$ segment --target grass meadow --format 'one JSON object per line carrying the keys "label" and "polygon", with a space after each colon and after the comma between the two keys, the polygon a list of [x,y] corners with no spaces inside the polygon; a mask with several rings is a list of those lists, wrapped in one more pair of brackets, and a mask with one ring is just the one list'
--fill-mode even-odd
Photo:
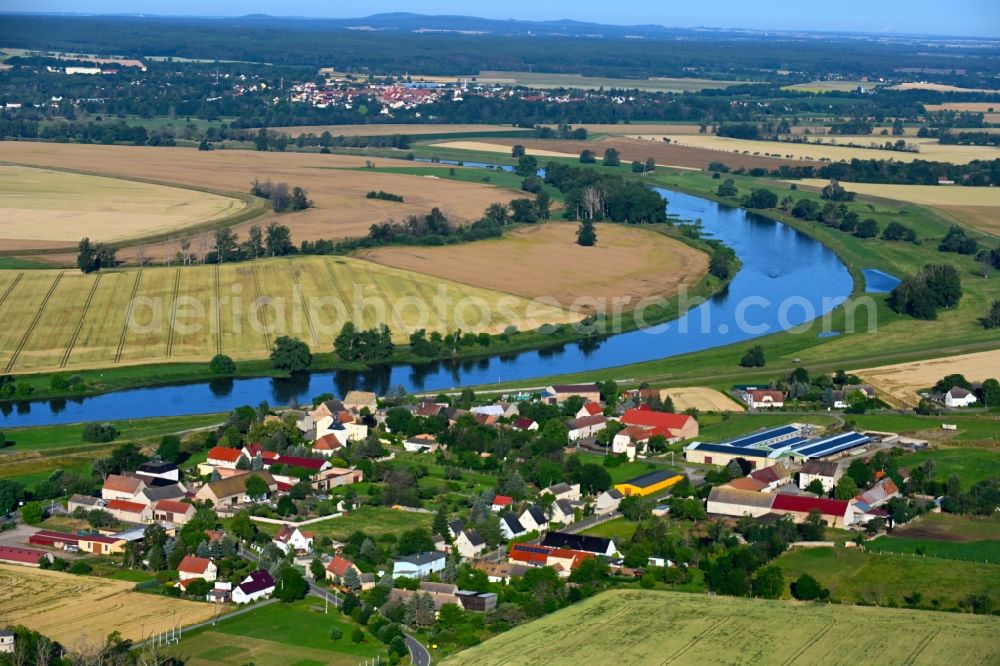
{"label": "grass meadow", "polygon": [[553,614],[521,626],[447,659],[446,666],[458,666],[488,663],[495,666],[534,663],[538,664],[625,663],[640,666],[675,663],[692,664],[853,664],[869,662],[875,654],[892,662],[930,665],[948,661],[971,664],[991,664],[1000,658],[1000,648],[993,637],[1000,628],[1000,618],[894,609],[805,604],[654,591],[618,590],[597,595]]}

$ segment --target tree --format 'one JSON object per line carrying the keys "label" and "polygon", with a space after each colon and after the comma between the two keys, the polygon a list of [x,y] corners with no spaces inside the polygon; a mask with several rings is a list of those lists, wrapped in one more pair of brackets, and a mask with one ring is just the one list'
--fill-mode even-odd
{"label": "tree", "polygon": [[244,242],[242,250],[244,255],[250,259],[255,259],[264,255],[265,248],[264,245],[264,237],[263,232],[259,225],[252,225],[249,230],[247,240]]}
{"label": "tree", "polygon": [[839,481],[835,487],[834,492],[834,499],[847,500],[854,498],[858,493],[858,487],[855,481],[849,475],[845,474]]}
{"label": "tree", "polygon": [[265,241],[266,251],[269,256],[283,256],[289,253],[293,248],[290,229],[286,226],[275,223],[270,223],[266,229],[265,236]]}
{"label": "tree", "polygon": [[225,227],[215,231],[215,250],[218,263],[224,263],[235,258],[238,250],[238,238],[235,232],[231,228]]}
{"label": "tree", "polygon": [[879,231],[879,226],[876,220],[867,217],[863,222],[859,223],[854,233],[858,238],[873,238],[877,236]]}
{"label": "tree", "polygon": [[754,189],[744,202],[747,207],[759,209],[773,208],[777,206],[778,200],[777,195],[769,190],[763,189]]}
{"label": "tree", "polygon": [[519,176],[524,177],[535,175],[538,173],[538,161],[536,157],[528,155],[523,155],[518,158],[518,163],[515,169],[515,171]]}
{"label": "tree", "polygon": [[336,641],[340,640],[343,636],[342,630],[335,626],[330,629],[329,636],[331,640]]}
{"label": "tree", "polygon": [[590,247],[596,245],[597,241],[597,236],[593,221],[590,219],[584,219],[580,224],[577,233],[577,244],[586,247]]}
{"label": "tree", "polygon": [[308,584],[301,572],[297,568],[290,566],[285,566],[280,569],[279,576],[274,596],[283,602],[287,603],[301,599],[305,597],[308,591]]}
{"label": "tree", "polygon": [[993,378],[983,381],[981,389],[982,399],[984,406],[992,408],[1000,406],[1000,381]]}
{"label": "tree", "polygon": [[403,532],[399,537],[397,543],[397,550],[400,555],[411,555],[419,552],[434,551],[434,545],[432,537],[429,531],[424,528],[416,528]]}
{"label": "tree", "polygon": [[280,336],[275,341],[270,356],[271,363],[274,368],[284,370],[292,373],[304,371],[310,367],[312,360],[312,356],[307,344],[299,339],[286,336]]}
{"label": "tree", "polygon": [[355,568],[350,567],[345,571],[344,580],[344,585],[353,592],[358,592],[361,587],[361,581]]}
{"label": "tree", "polygon": [[645,164],[645,170],[647,173],[655,171],[656,165],[655,159],[651,156],[646,159]]}
{"label": "tree", "polygon": [[1000,299],[992,301],[982,321],[983,326],[988,329],[1000,328]]}
{"label": "tree", "polygon": [[752,582],[752,590],[754,595],[760,597],[770,599],[776,599],[780,598],[784,591],[784,579],[782,570],[778,567],[774,566],[770,566],[759,569]]}
{"label": "tree", "polygon": [[77,265],[81,272],[86,273],[92,272],[98,268],[96,261],[96,250],[88,237],[85,237],[78,242],[78,250]]}
{"label": "tree", "polygon": [[821,190],[821,198],[838,202],[853,200],[854,194],[845,190],[836,179],[831,179],[828,184]]}
{"label": "tree", "polygon": [[232,358],[224,354],[216,354],[211,360],[209,366],[212,373],[216,375],[230,376],[236,373],[236,365]]}
{"label": "tree", "polygon": [[166,435],[161,440],[156,451],[156,457],[162,460],[175,463],[179,461],[181,454],[181,441],[179,437],[175,435]]}
{"label": "tree", "polygon": [[815,578],[808,574],[803,573],[796,581],[792,583],[791,588],[792,595],[797,599],[802,600],[807,600],[826,599],[829,595],[829,590],[823,588]]}
{"label": "tree", "polygon": [[515,158],[520,158],[526,154],[524,145],[517,144],[512,147],[511,156]]}
{"label": "tree", "polygon": [[822,496],[825,492],[825,490],[822,481],[819,479],[814,479],[806,486],[806,491],[814,494],[818,496]]}
{"label": "tree", "polygon": [[446,504],[442,502],[438,507],[432,525],[433,533],[438,535],[447,540],[450,538],[450,532],[448,527],[447,512]]}
{"label": "tree", "polygon": [[864,461],[860,459],[854,459],[847,468],[845,475],[853,479],[858,488],[867,488],[875,481],[875,476],[871,469],[866,465]]}
{"label": "tree", "polygon": [[596,157],[594,151],[587,149],[582,150],[579,159],[580,163],[588,164],[592,164],[596,162]]}
{"label": "tree", "polygon": [[25,496],[24,486],[19,482],[7,479],[0,479],[0,516],[5,516],[14,511]]}
{"label": "tree", "polygon": [[620,155],[617,149],[611,148],[606,148],[604,153],[603,166],[608,167],[616,167],[620,165]]}
{"label": "tree", "polygon": [[761,345],[754,345],[747,350],[742,357],[739,364],[744,367],[764,367],[766,362],[764,351]]}
{"label": "tree", "polygon": [[717,187],[717,196],[724,197],[736,197],[738,194],[738,190],[733,179],[727,179]]}
{"label": "tree", "polygon": [[254,474],[249,476],[245,482],[245,489],[246,495],[252,499],[259,499],[265,497],[268,493],[268,484],[258,475]]}
{"label": "tree", "polygon": [[45,519],[45,511],[41,502],[33,501],[25,504],[21,509],[20,513],[22,521],[26,524],[31,525],[38,525]]}

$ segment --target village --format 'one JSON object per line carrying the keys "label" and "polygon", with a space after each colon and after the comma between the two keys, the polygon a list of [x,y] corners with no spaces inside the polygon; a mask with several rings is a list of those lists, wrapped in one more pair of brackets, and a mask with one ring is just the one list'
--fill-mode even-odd
{"label": "village", "polygon": [[[135,589],[231,607],[267,601],[294,578],[302,592],[345,599],[365,598],[407,625],[431,626],[448,603],[469,614],[496,613],[507,595],[503,591],[541,568],[573,586],[580,572],[603,566],[618,580],[688,580],[694,570],[691,548],[662,548],[604,526],[665,520],[739,531],[748,519],[761,526],[799,526],[800,540],[826,544],[825,529],[849,530],[858,545],[925,511],[941,511],[941,499],[911,491],[903,496],[912,471],[894,465],[894,451],[917,450],[926,443],[887,432],[859,431],[794,421],[718,441],[701,441],[697,411],[674,413],[669,392],[651,389],[618,390],[613,382],[549,386],[541,391],[477,398],[471,394],[400,400],[352,390],[342,400],[328,395],[307,408],[236,410],[208,450],[181,463],[155,455],[105,475],[98,495],[74,494],[44,507],[44,520],[30,520],[23,509],[20,526],[0,534],[0,563],[78,573],[92,572],[95,558],[116,567],[151,571],[156,576]],[[780,390],[735,386],[732,395],[755,413],[779,409],[787,396]],[[447,495],[423,491],[416,476],[439,464]],[[330,532],[356,515],[365,517],[347,532]],[[464,470],[478,469],[475,482],[459,485]],[[397,526],[385,541],[380,520]],[[535,473],[522,476],[518,467],[535,465]],[[842,403],[850,389],[834,396]]]}

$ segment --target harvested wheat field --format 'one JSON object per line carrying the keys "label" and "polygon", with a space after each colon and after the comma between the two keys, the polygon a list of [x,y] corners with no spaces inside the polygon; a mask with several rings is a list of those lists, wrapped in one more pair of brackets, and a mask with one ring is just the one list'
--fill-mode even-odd
{"label": "harvested wheat field", "polygon": [[745,407],[728,396],[716,390],[705,387],[677,387],[660,390],[660,396],[664,401],[668,395],[672,399],[675,411],[680,412],[693,408],[701,412],[744,411]]}
{"label": "harvested wheat field", "polygon": [[907,82],[892,86],[888,89],[895,90],[925,90],[939,92],[969,92],[988,93],[993,94],[1000,93],[1000,90],[976,88],[965,88],[951,85],[921,82]]}
{"label": "harvested wheat field", "polygon": [[962,374],[970,381],[976,382],[1000,377],[1000,351],[993,350],[921,361],[851,371],[879,389],[907,405],[916,405],[919,401],[918,391],[931,387],[942,377],[952,374]]}
{"label": "harvested wheat field", "polygon": [[[948,218],[993,235],[1000,235],[1000,188],[926,185],[895,185],[843,182],[844,188],[862,195],[890,199],[932,207],[942,212]],[[822,179],[803,179],[795,182],[802,186],[820,189],[829,182]]]}
{"label": "harvested wheat field", "polygon": [[[955,103],[933,104],[928,104],[923,107],[929,112],[933,112],[945,110],[958,111],[963,111],[983,114],[984,121],[988,123],[1000,123],[1000,103],[996,102],[953,102]],[[952,131],[959,133],[964,131],[969,132],[989,132],[996,128],[971,128],[967,129],[957,129]]]}
{"label": "harvested wheat field", "polygon": [[822,136],[817,138],[825,143],[795,143],[738,139],[707,134],[682,137],[674,141],[684,146],[716,151],[724,156],[715,159],[729,164],[728,154],[735,156],[743,153],[778,156],[786,159],[805,160],[848,161],[852,159],[878,159],[910,162],[919,159],[963,164],[976,160],[989,160],[1000,158],[1000,148],[988,146],[953,145],[942,145],[931,139],[908,138],[907,143],[919,145],[919,152],[890,151],[865,147],[852,147],[844,145],[831,145],[831,141],[843,144],[851,142],[866,146],[872,142],[883,143],[892,137],[862,136]]}
{"label": "harvested wheat field", "polygon": [[[174,183],[226,192],[247,193],[254,179],[269,179],[306,189],[316,206],[302,212],[281,214],[268,213],[264,217],[238,224],[234,229],[242,238],[252,224],[264,225],[277,220],[291,228],[293,241],[342,238],[365,235],[372,223],[413,214],[425,214],[435,206],[458,222],[477,220],[489,204],[498,201],[507,202],[518,196],[516,192],[482,184],[357,170],[365,166],[365,158],[352,156],[224,150],[204,152],[189,148],[146,147],[0,142],[0,162],[47,167],[55,167],[102,175],[147,179],[162,183]],[[156,244],[145,248],[146,257],[158,261],[177,250],[176,246]],[[405,203],[366,199],[365,194],[372,190],[382,190],[404,196]],[[377,158],[376,166],[411,166],[412,162]],[[120,258],[129,259],[135,252],[127,249],[119,253]],[[78,240],[83,234],[72,234],[71,239]]]}
{"label": "harvested wheat field", "polygon": [[301,134],[312,134],[319,135],[328,130],[333,137],[410,135],[459,134],[482,132],[523,132],[524,128],[519,128],[508,125],[482,124],[414,124],[370,124],[293,126],[269,128],[273,131],[285,133],[294,136]]}
{"label": "harvested wheat field", "polygon": [[388,247],[368,251],[362,255],[370,261],[528,298],[553,298],[565,309],[577,302],[581,307],[592,306],[587,299],[629,298],[632,306],[647,296],[670,297],[683,287],[692,288],[707,272],[708,260],[705,254],[656,232],[632,226],[612,224],[597,224],[598,244],[593,247],[583,247],[575,243],[577,224],[552,223],[519,229],[501,239],[439,247]]}
{"label": "harvested wheat field", "polygon": [[[509,153],[511,146],[518,144],[524,145],[529,153],[539,155],[543,150],[577,158],[583,149],[593,150],[599,161],[607,148],[617,149],[623,162],[636,160],[643,161],[652,156],[658,165],[686,168],[705,169],[713,162],[723,162],[733,168],[761,168],[775,169],[783,164],[802,165],[802,160],[777,159],[764,156],[742,155],[721,155],[718,151],[681,145],[674,140],[668,144],[652,134],[639,134],[645,138],[627,137],[607,137],[592,141],[574,141],[523,139],[492,139],[488,142],[478,142],[481,146],[477,150],[497,152]],[[687,135],[680,140],[681,144],[694,137]],[[448,146],[456,147],[452,141]]]}
{"label": "harvested wheat field", "polygon": [[886,663],[932,665],[950,662],[964,664],[995,664],[1000,657],[1000,647],[994,637],[1000,629],[1000,619],[991,616],[817,603],[801,603],[662,591],[614,590],[602,593],[511,630],[443,660],[446,666],[490,664],[496,666],[531,664],[564,665],[616,663],[638,666],[673,664],[721,665],[726,664],[855,664],[871,662],[873,654]]}
{"label": "harvested wheat field", "polygon": [[211,604],[188,601],[133,591],[134,583],[23,567],[0,565],[0,616],[5,624],[21,624],[52,638],[70,649],[80,646],[102,644],[109,633],[119,631],[125,639],[139,641],[153,633],[165,631],[177,626],[185,626],[209,619],[216,614],[217,608]]}
{"label": "harvested wheat field", "polygon": [[0,165],[0,216],[5,220],[0,227],[0,247],[7,249],[6,241],[19,241],[39,248],[38,241],[57,239],[77,239],[86,235],[93,240],[115,242],[222,220],[245,209],[248,204],[243,200],[195,190],[53,170]]}
{"label": "harvested wheat field", "polygon": [[218,352],[239,359],[265,358],[276,336],[289,335],[305,340],[313,350],[330,350],[335,336],[348,320],[364,330],[386,322],[398,343],[418,329],[499,333],[511,326],[521,329],[578,321],[581,316],[510,294],[346,257],[303,256],[229,264],[113,270],[84,275],[74,270],[0,271],[0,320],[8,324],[0,329],[0,371],[17,373],[176,361],[207,361]]}

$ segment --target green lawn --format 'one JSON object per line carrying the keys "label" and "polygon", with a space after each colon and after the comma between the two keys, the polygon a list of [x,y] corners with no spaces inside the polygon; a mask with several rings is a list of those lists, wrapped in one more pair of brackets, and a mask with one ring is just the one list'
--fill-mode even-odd
{"label": "green lawn", "polygon": [[[264,606],[246,614],[222,620],[216,626],[187,633],[179,644],[171,649],[171,653],[187,659],[191,665],[227,664],[235,666],[249,663],[266,664],[279,664],[352,666],[375,657],[386,657],[384,646],[367,632],[361,644],[352,642],[351,635],[357,625],[333,609],[324,615],[322,603],[313,597],[290,604],[277,603]],[[344,635],[337,641],[330,640],[330,629],[338,627]]]}
{"label": "green lawn", "polygon": [[1000,566],[996,565],[904,555],[870,553],[854,548],[831,548],[798,549],[785,553],[773,562],[784,571],[786,584],[791,583],[804,573],[808,573],[829,589],[833,600],[848,603],[893,604],[904,605],[904,597],[918,591],[927,607],[946,609],[958,607],[960,602],[972,595],[988,594],[995,599],[1000,593]]}
{"label": "green lawn", "polygon": [[896,553],[946,559],[961,560],[1000,564],[1000,540],[988,540],[965,542],[956,542],[925,539],[912,539],[889,536],[876,539],[869,543],[867,547],[872,552]]}
{"label": "green lawn", "polygon": [[[86,424],[76,424],[52,426],[43,426],[8,430],[4,432],[9,445],[2,450],[6,453],[25,451],[46,451],[58,449],[95,446],[82,441],[82,433]],[[164,435],[222,423],[225,419],[225,414],[203,414],[182,416],[112,421],[120,433],[114,443],[146,440],[151,441]]]}
{"label": "green lawn", "polygon": [[992,439],[1000,441],[1000,417],[992,415],[967,415],[923,416],[887,413],[873,413],[861,415],[851,415],[847,417],[856,423],[858,427],[875,430],[902,433],[928,431],[940,431],[943,423],[955,424],[958,429],[953,438],[954,441],[979,441]]}
{"label": "green lawn", "polygon": [[582,534],[613,539],[620,548],[622,544],[629,542],[636,530],[636,524],[621,517],[584,530]]}
{"label": "green lawn", "polygon": [[902,456],[897,460],[900,466],[913,468],[922,464],[929,459],[934,462],[934,479],[939,480],[947,480],[952,473],[959,477],[964,489],[982,480],[1000,477],[1000,451],[972,448],[934,447],[915,453]]}
{"label": "green lawn", "polygon": [[[309,525],[308,529],[314,533],[317,539],[328,536],[335,540],[343,541],[352,533],[359,530],[374,538],[383,537],[390,534],[394,535],[418,527],[430,528],[435,514],[399,510],[380,506],[363,506],[342,516]],[[255,523],[260,530],[269,534],[275,534],[280,526],[264,523]]]}

